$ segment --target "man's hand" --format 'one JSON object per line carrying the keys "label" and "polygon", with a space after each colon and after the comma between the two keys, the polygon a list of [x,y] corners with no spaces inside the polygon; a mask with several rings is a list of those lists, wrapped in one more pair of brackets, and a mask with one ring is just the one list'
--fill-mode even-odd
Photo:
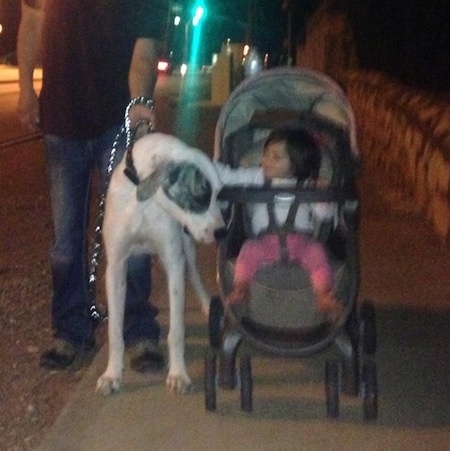
{"label": "man's hand", "polygon": [[26,90],[21,90],[19,95],[18,106],[17,110],[19,117],[21,123],[24,128],[32,132],[41,132],[40,128],[39,103],[37,94],[34,90],[24,91]]}
{"label": "man's hand", "polygon": [[144,105],[135,105],[130,108],[129,112],[130,126],[133,131],[139,123],[145,121],[145,124],[141,124],[136,131],[135,136],[135,140],[143,136],[149,132],[149,130],[156,128],[156,118],[155,113],[153,108],[150,108]]}

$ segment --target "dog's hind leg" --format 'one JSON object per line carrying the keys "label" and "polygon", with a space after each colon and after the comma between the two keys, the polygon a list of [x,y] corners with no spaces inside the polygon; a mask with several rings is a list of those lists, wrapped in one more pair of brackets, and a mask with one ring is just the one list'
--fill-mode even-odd
{"label": "dog's hind leg", "polygon": [[108,262],[106,270],[106,286],[108,302],[108,329],[109,351],[108,362],[106,370],[98,380],[96,390],[102,394],[107,395],[114,391],[118,391],[120,387],[122,378],[124,349],[123,328],[124,309],[126,289],[126,259],[122,259],[121,261],[112,263]]}
{"label": "dog's hind leg", "polygon": [[197,265],[196,258],[196,252],[195,243],[190,235],[183,233],[183,247],[186,258],[187,266],[191,283],[195,291],[201,302],[202,308],[203,313],[208,317],[209,313],[210,299],[210,295],[205,288],[200,276]]}

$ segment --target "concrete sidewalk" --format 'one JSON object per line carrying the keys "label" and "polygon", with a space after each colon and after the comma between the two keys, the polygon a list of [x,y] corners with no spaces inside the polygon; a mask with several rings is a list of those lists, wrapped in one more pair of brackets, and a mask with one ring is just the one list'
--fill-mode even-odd
{"label": "concrete sidewalk", "polygon": [[[346,397],[341,400],[341,415],[338,421],[325,420],[323,369],[316,361],[293,361],[256,358],[252,360],[255,383],[253,414],[244,414],[239,407],[239,391],[219,392],[217,413],[205,412],[202,389],[202,350],[206,344],[200,336],[200,328],[189,327],[188,352],[189,369],[197,386],[195,393],[179,398],[170,396],[165,392],[164,375],[143,377],[126,370],[123,391],[108,398],[100,397],[93,392],[97,378],[106,366],[106,347],[102,349],[72,398],[41,445],[40,450],[82,451],[143,450],[240,450],[244,451],[295,450],[393,450],[423,451],[448,450],[450,435],[448,397],[448,365],[441,360],[437,369],[434,358],[448,359],[448,348],[431,348],[414,337],[414,329],[423,319],[445,329],[450,318],[415,315],[405,322],[405,311],[379,311],[381,341],[378,362],[380,392],[380,411],[378,421],[372,425],[362,422],[361,401]],[[398,340],[408,328],[411,342],[407,349]],[[423,327],[418,329],[418,336],[425,334]],[[442,338],[450,339],[447,331]],[[414,374],[418,381],[410,379]]]}
{"label": "concrete sidewalk", "polygon": [[[272,450],[450,450],[450,332],[448,326],[450,318],[450,251],[444,248],[421,218],[408,211],[406,199],[401,209],[397,193],[386,190],[387,182],[379,174],[362,177],[361,262],[360,299],[371,298],[377,305],[379,347],[377,355],[379,386],[379,415],[377,423],[367,424],[363,422],[361,400],[345,396],[341,397],[341,415],[338,421],[325,419],[324,372],[324,356],[299,360],[277,359],[256,355],[252,359],[254,382],[254,412],[248,415],[240,410],[239,391],[219,391],[217,413],[207,413],[204,408],[203,379],[203,358],[207,343],[207,330],[192,294],[188,292],[186,319],[187,323],[187,356],[188,368],[196,386],[194,393],[181,397],[170,396],[165,389],[165,374],[141,376],[126,368],[123,389],[108,398],[94,394],[96,381],[105,369],[107,356],[106,345],[101,349],[70,401],[55,423],[39,449],[45,451],[202,450]],[[215,248],[211,246],[199,248],[201,271],[210,289],[215,290]],[[164,277],[159,270],[155,270],[154,298],[159,300],[162,309],[160,319],[166,334],[168,321]]]}
{"label": "concrete sidewalk", "polygon": [[[450,450],[450,327],[450,250],[443,247],[422,218],[413,213],[414,209],[379,173],[366,171],[361,178],[360,266],[361,270],[360,300],[372,299],[377,309],[379,346],[377,357],[379,388],[379,417],[375,424],[365,424],[362,418],[362,401],[342,395],[340,420],[332,421],[325,419],[324,368],[325,354],[301,360],[272,358],[256,354],[252,359],[254,382],[254,409],[250,415],[240,411],[239,390],[219,391],[217,413],[205,412],[203,387],[204,355],[207,345],[207,328],[191,289],[187,291],[186,330],[188,370],[195,384],[195,392],[182,397],[172,397],[165,390],[165,372],[153,375],[138,375],[126,366],[122,391],[109,397],[103,397],[94,393],[96,382],[106,367],[107,347],[101,347],[70,400],[42,442],[39,451],[116,451],[169,450],[191,451],[355,450],[396,450],[421,451]],[[168,88],[163,98],[157,99],[159,122],[164,132],[184,131],[179,137],[203,149],[211,149],[218,108],[205,105],[196,109],[197,117],[187,104],[183,106],[184,118],[175,117],[176,89]],[[157,265],[153,275],[153,298],[161,311],[159,319],[163,328],[162,345],[166,351],[168,317],[165,275]],[[214,246],[198,246],[201,275],[212,294],[217,292]]]}

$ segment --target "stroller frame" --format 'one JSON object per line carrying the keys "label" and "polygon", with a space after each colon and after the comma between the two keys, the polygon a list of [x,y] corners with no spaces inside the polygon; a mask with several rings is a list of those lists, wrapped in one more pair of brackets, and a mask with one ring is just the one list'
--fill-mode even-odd
{"label": "stroller frame", "polygon": [[[279,68],[266,71],[241,83],[232,94],[222,109],[216,128],[215,145],[215,158],[235,167],[240,165],[234,153],[236,137],[250,129],[261,127],[270,129],[280,125],[304,126],[309,130],[323,132],[336,138],[332,147],[344,149],[338,156],[331,154],[331,162],[340,167],[336,171],[334,167],[329,180],[330,186],[325,189],[301,189],[246,187],[224,187],[218,198],[232,206],[227,211],[229,231],[219,243],[217,257],[218,277],[221,295],[212,298],[209,317],[209,346],[205,358],[205,406],[208,411],[216,410],[217,381],[220,388],[234,389],[237,384],[236,362],[238,350],[243,341],[268,354],[286,357],[301,358],[321,352],[335,344],[340,356],[326,361],[325,376],[327,416],[334,418],[339,416],[339,392],[355,396],[362,395],[364,419],[370,421],[375,420],[378,413],[378,396],[376,366],[374,358],[376,350],[376,334],[375,313],[372,303],[365,301],[357,306],[359,275],[357,235],[359,206],[355,180],[359,166],[354,117],[343,91],[332,79],[316,71],[294,68]],[[293,195],[298,203],[335,202],[339,207],[339,213],[345,227],[345,240],[340,251],[345,255],[344,310],[341,320],[333,325],[322,323],[308,327],[281,329],[263,325],[233,308],[223,306],[222,298],[229,292],[227,268],[230,253],[235,255],[242,241],[239,237],[239,208],[244,203],[258,202],[265,203],[273,201],[275,195],[287,193]],[[241,408],[248,412],[253,409],[251,356],[245,352],[240,359],[240,376]],[[326,240],[335,236],[338,227],[328,227],[317,232],[319,239]],[[286,89],[294,89],[296,96],[292,96]],[[251,121],[260,114],[256,125]],[[294,114],[284,114],[291,109]]]}

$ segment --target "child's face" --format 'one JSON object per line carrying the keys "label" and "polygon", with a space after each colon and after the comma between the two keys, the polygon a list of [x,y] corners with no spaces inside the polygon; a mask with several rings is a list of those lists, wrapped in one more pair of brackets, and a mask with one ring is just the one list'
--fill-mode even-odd
{"label": "child's face", "polygon": [[284,140],[279,142],[273,142],[268,144],[264,149],[262,157],[261,164],[265,177],[269,179],[278,178],[289,178],[293,177],[294,169],[288,154],[286,150],[286,146]]}

